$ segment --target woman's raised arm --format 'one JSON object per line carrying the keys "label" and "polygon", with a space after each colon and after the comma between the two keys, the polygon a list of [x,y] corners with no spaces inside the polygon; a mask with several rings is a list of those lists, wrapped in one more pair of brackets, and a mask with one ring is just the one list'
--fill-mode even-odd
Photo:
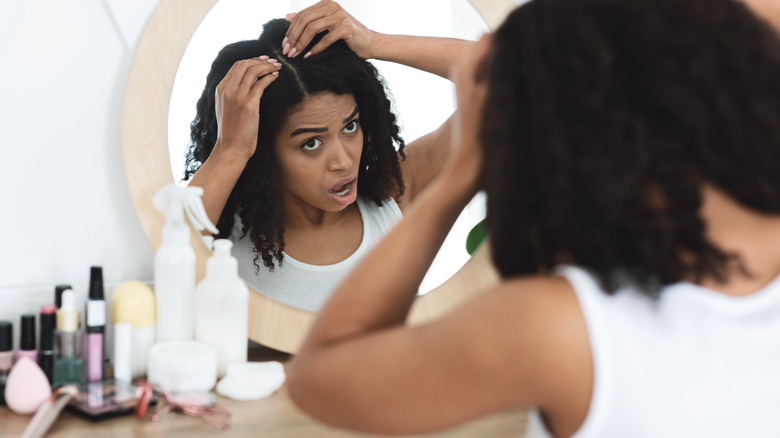
{"label": "woman's raised arm", "polygon": [[205,210],[212,223],[217,223],[232,191],[246,164],[255,151],[257,144],[259,117],[259,102],[266,87],[277,78],[281,63],[266,56],[238,61],[233,65],[216,89],[215,101],[218,130],[217,140],[210,155],[193,177],[189,185],[202,187],[204,191],[202,199]]}
{"label": "woman's raised arm", "polygon": [[[316,55],[339,39],[343,39],[354,52],[364,59],[375,59],[398,63],[432,73],[449,79],[450,70],[463,52],[473,46],[474,42],[460,39],[448,38],[382,34],[369,29],[353,17],[337,3],[331,0],[322,0],[316,4],[297,13],[288,14],[286,18],[292,23],[282,44],[283,54],[291,57]],[[308,53],[301,53],[317,34],[328,29],[327,34]]]}

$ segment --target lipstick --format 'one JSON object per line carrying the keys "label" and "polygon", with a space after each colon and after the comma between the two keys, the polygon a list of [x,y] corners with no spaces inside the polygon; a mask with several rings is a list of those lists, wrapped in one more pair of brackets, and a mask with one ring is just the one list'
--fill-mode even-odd
{"label": "lipstick", "polygon": [[51,384],[53,382],[53,370],[55,357],[54,342],[54,330],[56,322],[56,312],[57,308],[52,304],[48,304],[41,307],[40,312],[40,352],[38,356],[38,363]]}
{"label": "lipstick", "polygon": [[86,305],[86,348],[85,355],[88,381],[99,381],[103,379],[104,347],[104,336],[106,320],[106,304],[104,298],[104,288],[103,283],[102,268],[98,266],[92,266],[90,274],[90,284],[88,298]]}

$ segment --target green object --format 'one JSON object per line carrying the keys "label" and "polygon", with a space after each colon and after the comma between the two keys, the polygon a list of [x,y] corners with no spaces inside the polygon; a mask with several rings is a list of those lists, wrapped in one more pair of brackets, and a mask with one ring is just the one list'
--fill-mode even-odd
{"label": "green object", "polygon": [[485,239],[487,235],[487,230],[484,219],[481,221],[471,229],[467,236],[466,243],[466,249],[469,255],[473,255],[473,254],[479,247]]}
{"label": "green object", "polygon": [[84,383],[85,379],[84,363],[82,359],[57,359],[54,364],[53,379],[53,387],[57,387],[73,383],[80,384]]}

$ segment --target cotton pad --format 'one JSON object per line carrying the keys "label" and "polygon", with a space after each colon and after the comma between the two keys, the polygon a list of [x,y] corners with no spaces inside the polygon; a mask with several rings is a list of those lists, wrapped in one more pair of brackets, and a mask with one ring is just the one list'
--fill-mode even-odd
{"label": "cotton pad", "polygon": [[254,400],[266,397],[270,395],[281,387],[285,379],[285,374],[283,366],[280,362],[272,361],[270,362],[253,362],[232,364],[228,365],[226,375],[216,386],[217,393],[228,398],[241,401]]}

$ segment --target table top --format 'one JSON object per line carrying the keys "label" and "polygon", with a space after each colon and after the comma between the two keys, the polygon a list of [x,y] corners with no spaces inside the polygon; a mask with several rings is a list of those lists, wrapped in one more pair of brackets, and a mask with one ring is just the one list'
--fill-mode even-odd
{"label": "table top", "polygon": [[[241,437],[246,436],[270,438],[295,438],[372,437],[377,435],[359,434],[332,428],[314,421],[299,410],[292,402],[284,386],[280,390],[266,398],[253,401],[237,401],[218,396],[216,405],[232,412],[230,428],[224,431],[207,424],[201,419],[178,413],[168,414],[158,422],[145,421],[131,415],[97,421],[89,420],[64,410],[45,436],[58,438],[105,437],[173,437],[185,435],[189,438],[219,435]],[[519,409],[512,411],[487,416],[440,433],[418,436],[446,438],[494,438],[523,435],[527,418],[526,410]],[[0,437],[20,437],[32,417],[14,414],[5,406],[0,411]],[[250,360],[256,361],[269,360],[287,361],[289,355],[271,350],[250,350]]]}

